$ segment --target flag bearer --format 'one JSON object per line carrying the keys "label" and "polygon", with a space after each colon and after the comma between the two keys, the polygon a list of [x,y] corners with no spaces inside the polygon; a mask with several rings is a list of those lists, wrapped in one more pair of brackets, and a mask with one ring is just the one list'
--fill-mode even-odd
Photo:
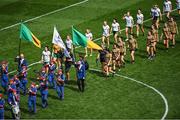
{"label": "flag bearer", "polygon": [[65,82],[68,83],[70,79],[70,72],[71,66],[74,62],[74,57],[72,53],[71,54],[70,50],[68,50],[70,55],[70,57],[66,57],[65,60],[65,72],[66,78],[65,76],[66,80]]}
{"label": "flag bearer", "polygon": [[24,65],[25,66],[26,66],[27,69],[28,65],[26,59],[24,58],[24,54],[21,53],[20,56],[18,66],[18,72],[21,72]]}
{"label": "flag bearer", "polygon": [[75,66],[76,66],[77,72],[77,83],[79,90],[79,91],[84,92],[85,84],[84,83],[86,75],[85,64],[82,56],[80,56],[80,60],[77,62]]}

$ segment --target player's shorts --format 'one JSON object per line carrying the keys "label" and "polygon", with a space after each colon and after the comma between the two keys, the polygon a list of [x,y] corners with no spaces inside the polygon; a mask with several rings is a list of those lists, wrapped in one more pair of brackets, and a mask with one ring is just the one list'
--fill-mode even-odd
{"label": "player's shorts", "polygon": [[153,19],[155,21],[159,21],[159,16],[154,16]]}
{"label": "player's shorts", "polygon": [[135,51],[135,49],[130,49],[130,52]]}
{"label": "player's shorts", "polygon": [[124,52],[120,52],[121,57],[123,54],[124,56]]}
{"label": "player's shorts", "polygon": [[142,25],[143,27],[143,23],[138,23],[137,21],[137,25],[141,27]]}
{"label": "player's shorts", "polygon": [[113,31],[113,36],[119,33],[118,32],[118,31]]}
{"label": "player's shorts", "polygon": [[166,13],[171,12],[171,9],[165,9],[164,12]]}
{"label": "player's shorts", "polygon": [[69,72],[70,68],[71,68],[72,62],[67,62],[66,60],[65,65],[65,71],[66,73]]}
{"label": "player's shorts", "polygon": [[52,56],[54,58],[58,58],[58,53],[53,53]]}
{"label": "player's shorts", "polygon": [[173,34],[176,34],[176,30],[175,29],[170,31],[172,35]]}
{"label": "player's shorts", "polygon": [[127,26],[125,27],[131,29],[133,26]]}
{"label": "player's shorts", "polygon": [[49,63],[51,62],[44,62],[43,65],[45,68],[48,67],[49,67]]}
{"label": "player's shorts", "polygon": [[72,48],[68,48],[67,46],[67,51],[70,51],[71,53]]}
{"label": "player's shorts", "polygon": [[106,33],[103,33],[104,38],[105,37],[109,37],[110,35]]}
{"label": "player's shorts", "polygon": [[151,43],[149,46],[150,48],[153,47],[154,47],[154,43]]}
{"label": "player's shorts", "polygon": [[62,59],[64,56],[63,52],[58,52],[57,54],[57,58],[58,58]]}
{"label": "player's shorts", "polygon": [[180,3],[177,3],[177,9],[180,10]]}
{"label": "player's shorts", "polygon": [[101,63],[106,62],[106,58],[100,58],[100,61]]}
{"label": "player's shorts", "polygon": [[108,66],[108,67],[112,67],[112,63],[111,62]]}

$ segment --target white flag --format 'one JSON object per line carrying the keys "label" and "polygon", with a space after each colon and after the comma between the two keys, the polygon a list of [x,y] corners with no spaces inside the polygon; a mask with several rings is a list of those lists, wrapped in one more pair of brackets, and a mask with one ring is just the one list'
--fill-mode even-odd
{"label": "white flag", "polygon": [[70,57],[69,52],[68,52],[64,43],[56,28],[57,27],[54,27],[54,31],[53,36],[52,43],[58,45],[59,47],[64,49],[64,53],[66,57]]}

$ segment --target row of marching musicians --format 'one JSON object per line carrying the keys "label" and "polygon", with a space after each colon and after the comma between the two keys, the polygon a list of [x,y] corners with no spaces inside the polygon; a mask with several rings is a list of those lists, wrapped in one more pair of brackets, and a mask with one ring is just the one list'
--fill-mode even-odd
{"label": "row of marching musicians", "polygon": [[[30,112],[35,113],[36,113],[36,98],[38,90],[40,91],[42,103],[42,108],[46,108],[48,105],[48,88],[53,88],[57,93],[58,98],[62,100],[64,99],[64,95],[65,77],[63,69],[59,68],[57,69],[55,61],[51,60],[49,65],[47,66],[43,66],[40,71],[35,73],[38,73],[37,82],[32,82],[29,88],[27,88],[28,78],[27,80],[27,75],[28,69],[27,62],[24,58],[24,54],[21,54],[20,57],[18,69],[18,74],[14,75],[13,77],[9,79],[8,66],[8,62],[6,61],[1,62],[1,84],[4,89],[4,94],[5,95],[7,95],[7,101],[9,105],[13,108],[12,106],[17,106],[19,110],[18,110],[20,113],[20,91],[24,96],[28,94],[28,108]],[[84,92],[85,87],[84,83],[86,75],[86,67],[83,56],[80,56],[80,60],[78,62],[74,62],[73,65],[74,65],[76,69],[77,84],[80,92]],[[2,96],[3,96],[3,94],[0,94],[0,119],[4,119],[4,107],[5,101]],[[12,108],[13,118],[15,118],[15,113]],[[46,68],[44,67],[48,67],[48,72],[46,72]]]}

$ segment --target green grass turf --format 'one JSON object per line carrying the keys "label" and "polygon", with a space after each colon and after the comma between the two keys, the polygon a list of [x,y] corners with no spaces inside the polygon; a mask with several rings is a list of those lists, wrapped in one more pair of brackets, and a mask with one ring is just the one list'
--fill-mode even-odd
{"label": "green grass turf", "polygon": [[[92,71],[88,71],[86,80],[87,86],[85,93],[82,94],[77,92],[76,83],[74,79],[75,75],[73,68],[72,69],[71,76],[72,80],[70,85],[66,86],[65,91],[65,100],[61,101],[57,100],[57,95],[54,90],[50,90],[48,99],[49,105],[47,109],[42,109],[40,96],[38,94],[37,103],[37,114],[33,115],[28,113],[27,104],[27,96],[21,96],[21,106],[22,118],[78,118],[120,118],[124,119],[135,118],[145,118],[160,119],[164,112],[165,106],[160,96],[149,88],[143,86],[120,77],[113,77],[107,78],[102,76],[100,73]],[[126,11],[130,10],[135,19],[136,12],[138,8],[142,8],[144,14],[146,19],[150,18],[149,13],[151,6],[156,3],[162,8],[161,4],[163,0],[105,0],[89,0],[89,2],[59,12],[33,21],[26,24],[31,30],[42,42],[43,47],[51,44],[53,28],[55,24],[64,39],[67,34],[71,34],[71,25],[73,25],[82,32],[84,32],[86,28],[90,28],[94,34],[94,38],[97,38],[101,36],[101,27],[103,20],[107,20],[110,25],[112,20],[115,16],[119,21],[122,29],[126,26],[121,18]],[[180,103],[179,86],[180,82],[179,78],[180,58],[179,56],[180,52],[180,36],[177,37],[177,47],[166,52],[162,43],[162,40],[158,45],[158,50],[156,59],[152,61],[147,60],[145,49],[146,38],[141,36],[137,39],[139,44],[139,49],[136,53],[136,62],[133,66],[127,61],[126,67],[121,70],[118,74],[122,74],[136,79],[153,86],[162,92],[168,100],[169,106],[169,112],[167,118],[180,118]],[[79,2],[81,0],[53,0],[53,2],[40,0],[29,0],[25,1],[19,0],[2,0],[0,6],[0,28],[19,22],[21,19],[24,20],[49,12],[53,10]],[[9,70],[14,70],[17,65],[13,61],[18,52],[19,32],[19,26],[14,27],[0,32],[1,39],[0,42],[0,60],[6,59],[10,62]],[[25,55],[29,63],[32,63],[40,60],[42,49],[35,48],[32,44],[22,41],[22,51]],[[29,72],[28,77],[29,81],[35,81],[36,76],[33,72],[34,69],[40,69],[41,65],[35,65]],[[100,64],[98,67],[95,62],[95,52],[94,56],[88,59],[91,68],[95,68],[100,69]],[[5,118],[11,118],[11,116],[8,105],[6,105]],[[173,14],[180,27],[180,21],[176,11]],[[146,32],[148,31],[152,21],[145,23]],[[125,59],[129,60],[129,51]],[[76,51],[81,51],[84,49],[80,48]],[[112,44],[114,40],[111,38]]]}

